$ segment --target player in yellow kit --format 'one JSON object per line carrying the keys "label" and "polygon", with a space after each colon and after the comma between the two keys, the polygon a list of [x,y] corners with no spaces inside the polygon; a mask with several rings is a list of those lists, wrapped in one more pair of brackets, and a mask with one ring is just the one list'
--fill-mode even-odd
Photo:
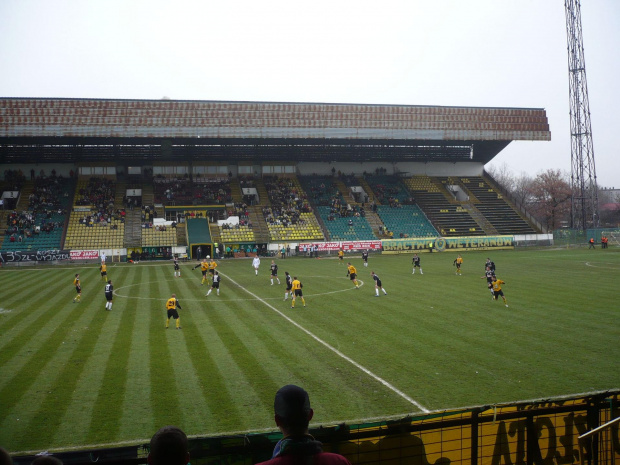
{"label": "player in yellow kit", "polygon": [[293,295],[292,297],[291,308],[295,308],[295,302],[297,297],[300,297],[304,307],[306,306],[305,301],[302,290],[303,285],[297,277],[293,277],[292,286]]}
{"label": "player in yellow kit", "polygon": [[76,297],[74,297],[73,301],[74,303],[78,302],[78,304],[81,300],[81,284],[79,274],[75,274],[75,278],[73,282],[73,284],[75,287],[77,293]]}
{"label": "player in yellow kit", "polygon": [[182,329],[180,325],[180,318],[177,309],[182,309],[182,308],[179,302],[176,298],[176,294],[172,294],[171,298],[168,299],[166,303],[167,314],[166,323],[166,329],[168,329],[169,325],[170,318],[174,318],[176,321],[176,329]]}
{"label": "player in yellow kit", "polygon": [[344,252],[343,249],[341,249],[338,251],[338,255],[339,263],[343,263],[344,256]]}
{"label": "player in yellow kit", "polygon": [[107,281],[107,265],[104,263],[106,262],[102,262],[100,267],[100,271],[101,277],[103,281]]}
{"label": "player in yellow kit", "polygon": [[[212,257],[208,265],[209,269],[209,273],[211,276],[211,280],[213,280],[213,277],[215,273],[215,270],[218,265]],[[207,258],[210,258],[208,255]]]}
{"label": "player in yellow kit", "polygon": [[200,263],[193,267],[193,269],[200,267],[202,275],[201,285],[204,285],[205,281],[208,283],[207,272],[209,268],[209,267],[208,263],[206,259],[203,259]]}
{"label": "player in yellow kit", "polygon": [[506,283],[502,280],[497,279],[497,277],[493,277],[492,286],[493,292],[494,294],[493,298],[494,300],[498,300],[498,296],[501,296],[503,300],[506,307],[508,307],[508,305],[506,299],[502,290],[501,285]]}
{"label": "player in yellow kit", "polygon": [[461,255],[458,255],[456,259],[454,260],[453,265],[456,266],[456,273],[454,274],[461,275],[461,266],[463,262]]}
{"label": "player in yellow kit", "polygon": [[347,272],[347,276],[349,276],[351,281],[355,284],[355,288],[359,290],[359,284],[357,278],[356,269],[349,261],[347,264],[348,271]]}

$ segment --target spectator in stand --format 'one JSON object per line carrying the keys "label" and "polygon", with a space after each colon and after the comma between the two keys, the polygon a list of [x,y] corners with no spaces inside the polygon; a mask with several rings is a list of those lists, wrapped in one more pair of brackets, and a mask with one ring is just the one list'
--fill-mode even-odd
{"label": "spectator in stand", "polygon": [[275,396],[274,403],[274,421],[284,436],[276,445],[271,459],[258,465],[267,465],[307,463],[317,465],[352,465],[346,458],[338,454],[323,452],[321,443],[313,438],[309,433],[309,423],[313,416],[314,412],[310,405],[308,393],[301,387],[294,385],[287,385],[278,390]]}
{"label": "spectator in stand", "polygon": [[31,463],[31,465],[63,465],[63,462],[58,458],[51,455],[46,454],[44,455],[38,455]]}
{"label": "spectator in stand", "polygon": [[156,432],[151,439],[150,444],[150,450],[147,459],[148,465],[187,465],[190,460],[189,446],[187,437],[181,429],[175,426],[165,426]]}

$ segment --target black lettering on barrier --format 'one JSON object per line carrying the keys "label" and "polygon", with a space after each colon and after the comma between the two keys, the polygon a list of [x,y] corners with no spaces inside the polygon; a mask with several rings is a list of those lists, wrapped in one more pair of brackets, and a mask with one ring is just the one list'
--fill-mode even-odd
{"label": "black lettering on barrier", "polygon": [[[492,460],[492,464],[505,464],[509,465],[525,463],[525,420],[518,420],[509,423],[506,430],[506,422],[501,421],[497,429],[496,438]],[[512,460],[510,446],[511,442],[516,444],[516,456],[514,461]],[[509,436],[514,438],[516,435],[516,441],[510,441]]]}
{"label": "black lettering on barrier", "polygon": [[[547,443],[548,441],[545,458],[541,458],[543,464],[553,465],[555,462],[554,458],[557,447],[557,437],[554,425],[550,418],[544,417],[540,417],[535,420],[535,425],[538,441],[543,435],[543,429],[547,429]],[[537,450],[540,455],[540,443]]]}
{"label": "black lettering on barrier", "polygon": [[513,465],[510,454],[510,450],[506,428],[505,421],[500,421],[497,429],[495,442],[492,459],[492,465],[498,465],[502,464]]}
{"label": "black lettering on barrier", "polygon": [[526,439],[526,424],[525,419],[512,422],[511,421],[508,432],[509,436],[514,437],[516,436],[516,458],[515,463],[520,464],[525,463],[526,453],[525,447]]}
{"label": "black lettering on barrier", "polygon": [[0,256],[3,263],[40,261],[49,261],[68,260],[70,259],[70,255],[69,251],[50,250],[46,251],[36,251],[30,252],[24,251],[6,252],[2,252]]}
{"label": "black lettering on barrier", "polygon": [[[544,436],[543,429],[547,429],[547,447],[545,456],[541,463],[538,459],[536,463],[550,464],[572,464],[579,460],[582,453],[587,460],[591,457],[591,448],[589,444],[585,444],[585,450],[580,450],[575,437],[587,432],[587,423],[585,415],[577,415],[571,413],[561,419],[564,423],[564,431],[559,437],[559,445],[557,438],[559,425],[554,425],[551,419],[546,417],[537,418],[534,425],[536,438],[539,442]],[[521,419],[510,422],[500,421],[497,428],[492,460],[492,464],[497,465],[503,464],[514,465],[526,463],[526,419]],[[534,455],[540,458],[540,442]],[[511,446],[517,448],[511,451]],[[512,452],[515,454],[513,461]],[[617,442],[617,433],[615,437]]]}
{"label": "black lettering on barrier", "polygon": [[[575,416],[574,413],[571,413],[563,418],[565,433],[560,437],[560,441],[563,451],[557,450],[555,455],[557,464],[565,464],[572,463],[579,460],[579,449],[574,445],[575,429],[577,430],[577,434],[582,434],[587,432],[587,424],[585,415],[579,415]],[[589,456],[589,451],[585,450],[586,456]]]}

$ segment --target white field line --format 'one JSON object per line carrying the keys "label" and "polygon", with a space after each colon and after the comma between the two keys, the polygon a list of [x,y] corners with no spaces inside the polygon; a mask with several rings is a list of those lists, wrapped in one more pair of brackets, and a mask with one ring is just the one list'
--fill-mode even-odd
{"label": "white field line", "polygon": [[223,273],[220,273],[232,283],[271,309],[296,327],[343,359],[350,363],[360,370],[392,391],[425,413],[431,412],[413,399],[382,378],[376,375],[360,364],[338,350],[286,315],[272,305],[239,284],[231,278]]}

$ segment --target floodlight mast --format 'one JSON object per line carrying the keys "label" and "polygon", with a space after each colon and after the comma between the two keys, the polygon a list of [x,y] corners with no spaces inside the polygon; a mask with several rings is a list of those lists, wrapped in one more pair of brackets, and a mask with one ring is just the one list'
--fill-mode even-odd
{"label": "floodlight mast", "polygon": [[598,193],[594,156],[584,53],[582,32],[580,0],[565,0],[565,8],[567,35],[571,137],[571,227],[584,230],[590,227],[596,228],[599,222]]}

